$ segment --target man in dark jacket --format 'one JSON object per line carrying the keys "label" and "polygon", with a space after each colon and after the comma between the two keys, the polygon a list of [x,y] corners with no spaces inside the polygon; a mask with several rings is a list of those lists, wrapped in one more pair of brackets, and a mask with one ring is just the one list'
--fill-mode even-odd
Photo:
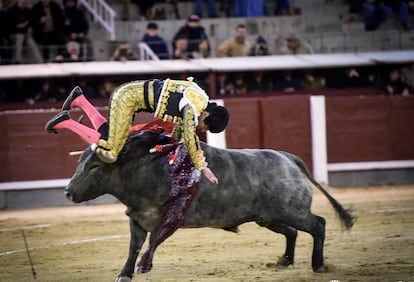
{"label": "man in dark jacket", "polygon": [[[55,46],[58,46],[58,49],[64,49],[65,47],[66,40],[64,36],[64,24],[66,19],[64,15],[63,11],[59,4],[58,4],[52,0],[39,0],[32,8],[32,13],[34,34],[34,38],[38,44],[42,45],[43,49],[43,56],[46,61],[53,59],[56,54]],[[54,52],[53,57],[50,53],[51,49]]]}
{"label": "man in dark jacket", "polygon": [[30,51],[32,56],[27,61],[30,63],[42,63],[43,61],[39,48],[34,40],[32,36],[33,31],[32,26],[31,18],[31,14],[30,10],[27,5],[27,0],[17,0],[15,4],[9,9],[9,13],[11,28],[12,35],[14,42],[14,63],[23,63],[23,59],[22,57],[24,44],[26,44]]}
{"label": "man in dark jacket", "polygon": [[186,38],[188,42],[188,46],[187,51],[191,53],[191,52],[199,50],[198,49],[198,45],[203,39],[208,40],[208,37],[203,26],[201,26],[199,22],[200,18],[196,15],[191,15],[188,19],[186,25],[182,26],[174,36],[173,39],[173,48],[174,48],[176,40],[177,40],[181,38]]}
{"label": "man in dark jacket", "polygon": [[168,50],[167,45],[164,39],[158,35],[158,25],[153,22],[149,22],[147,26],[147,30],[145,34],[142,39],[142,42],[147,44],[151,49],[158,57],[160,59],[168,59],[170,58]]}

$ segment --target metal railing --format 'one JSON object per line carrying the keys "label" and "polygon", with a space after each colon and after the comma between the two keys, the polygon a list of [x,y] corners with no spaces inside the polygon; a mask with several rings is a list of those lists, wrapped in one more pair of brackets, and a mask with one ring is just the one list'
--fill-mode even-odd
{"label": "metal railing", "polygon": [[83,5],[93,16],[94,21],[99,23],[109,32],[111,40],[115,40],[116,36],[115,35],[115,20],[116,12],[103,0],[80,0],[79,3]]}
{"label": "metal railing", "polygon": [[143,42],[139,42],[138,45],[140,56],[140,60],[160,60],[159,58],[147,44]]}

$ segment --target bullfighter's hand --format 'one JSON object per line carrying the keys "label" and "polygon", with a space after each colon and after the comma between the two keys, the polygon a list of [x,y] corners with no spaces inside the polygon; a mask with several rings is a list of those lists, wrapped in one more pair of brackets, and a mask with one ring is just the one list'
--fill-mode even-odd
{"label": "bullfighter's hand", "polygon": [[218,184],[218,180],[217,178],[212,171],[209,168],[205,168],[201,170],[202,173],[204,177],[205,177],[211,182],[214,184]]}

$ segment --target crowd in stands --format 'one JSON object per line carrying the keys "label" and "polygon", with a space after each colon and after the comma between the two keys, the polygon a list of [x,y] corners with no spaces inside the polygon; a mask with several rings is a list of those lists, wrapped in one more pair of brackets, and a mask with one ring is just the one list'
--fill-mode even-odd
{"label": "crowd in stands", "polygon": [[279,93],[300,93],[304,90],[333,89],[376,89],[375,93],[393,96],[405,96],[414,95],[414,63],[403,65],[395,65],[379,70],[375,68],[358,68],[354,67],[323,70],[315,70],[311,69],[299,70],[288,70],[272,72],[258,71],[232,74],[222,73],[217,74],[216,85],[217,87],[216,92],[218,96],[248,95],[260,93],[278,92]]}
{"label": "crowd in stands", "polygon": [[52,0],[39,0],[29,7],[28,0],[16,0],[11,3],[9,7],[3,7],[3,1],[0,1],[0,23],[1,21],[0,60],[0,64],[8,64],[62,62],[71,62],[88,61],[93,60],[93,49],[90,41],[87,36],[89,29],[89,22],[83,10],[78,7],[76,0],[62,0],[62,3]]}
{"label": "crowd in stands", "polygon": [[[78,5],[77,0],[37,0],[32,7],[28,7],[28,0],[16,0],[8,7],[2,7],[3,0],[0,0],[0,64],[15,63],[79,62],[94,60],[92,44],[88,37],[89,23],[87,15]],[[210,40],[202,23],[203,17],[217,18],[220,11],[225,11],[226,16],[262,16],[270,14],[264,10],[266,0],[244,1],[233,0],[233,5],[227,5],[232,1],[196,0],[194,14],[188,16],[184,25],[180,27],[172,37],[167,39],[160,36],[157,20],[164,17],[155,0],[138,1],[141,18],[147,21],[146,31],[140,42],[145,43],[159,59],[181,59],[185,60],[201,58],[309,54],[315,53],[312,46],[293,33],[285,37],[281,48],[272,54],[268,47],[267,39],[261,34],[249,34],[245,25],[240,23],[236,27],[232,36],[220,42],[213,51]],[[348,87],[376,87],[391,95],[414,95],[413,80],[414,65],[410,65],[403,68],[399,67],[381,74],[366,74],[355,68],[338,71],[333,75],[313,70],[237,73],[233,74],[217,74],[216,88],[216,95],[245,95],[251,93],[277,91],[282,92],[294,92],[299,90]],[[350,13],[359,15],[364,22],[366,30],[377,30],[394,12],[399,20],[404,31],[410,29],[408,17],[414,10],[414,0],[388,1],[357,1],[349,0]],[[58,100],[65,96],[67,88],[54,85],[52,80],[41,81],[40,85],[32,85],[33,81],[27,82],[16,80],[16,85],[8,88],[13,90],[13,99],[5,98],[4,89],[0,89],[0,101],[26,101],[30,103],[45,100]],[[139,56],[126,40],[117,44],[108,60],[119,61],[139,60]],[[299,8],[292,6],[289,0],[275,0],[271,15],[293,15],[301,12]],[[107,97],[115,85],[109,79],[100,85],[88,86],[87,81],[83,80],[84,86],[90,88],[90,97]],[[127,11],[121,15],[125,21],[129,18]],[[130,5],[130,0],[122,0],[123,5]],[[256,36],[254,43],[247,40],[252,36]],[[176,6],[178,1],[168,1]],[[177,11],[176,18],[180,17]]]}
{"label": "crowd in stands", "polygon": [[379,29],[381,25],[387,21],[391,17],[395,14],[402,28],[407,31],[410,29],[409,24],[409,20],[410,14],[414,14],[414,0],[368,0],[364,1],[358,0],[348,0],[350,11],[353,15],[354,14],[360,15],[365,25],[365,28],[367,31]]}

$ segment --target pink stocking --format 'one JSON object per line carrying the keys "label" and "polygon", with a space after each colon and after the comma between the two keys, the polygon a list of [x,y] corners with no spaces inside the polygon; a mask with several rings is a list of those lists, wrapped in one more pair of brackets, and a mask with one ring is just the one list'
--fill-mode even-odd
{"label": "pink stocking", "polygon": [[80,95],[73,100],[71,104],[71,107],[76,106],[81,108],[86,114],[90,120],[92,124],[95,129],[99,129],[103,124],[107,122],[106,118],[102,116],[96,108],[88,101],[84,95]]}
{"label": "pink stocking", "polygon": [[84,125],[77,122],[71,119],[67,120],[65,120],[61,122],[60,122],[53,127],[55,129],[68,129],[72,131],[78,135],[82,138],[88,143],[90,144],[95,143],[96,145],[100,138],[101,134],[97,131]]}

